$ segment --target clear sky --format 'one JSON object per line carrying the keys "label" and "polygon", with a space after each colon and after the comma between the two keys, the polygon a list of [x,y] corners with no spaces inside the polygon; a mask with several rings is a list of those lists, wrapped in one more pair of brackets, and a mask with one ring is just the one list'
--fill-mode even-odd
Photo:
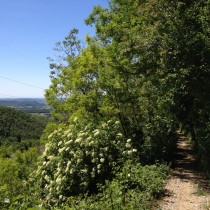
{"label": "clear sky", "polygon": [[93,6],[98,5],[105,7],[107,4],[107,0],[0,0],[0,82],[0,98],[23,97],[27,98],[44,97],[44,89],[48,88],[50,84],[50,80],[49,77],[50,73],[48,57],[52,57],[55,53],[53,50],[56,42],[61,41],[67,36],[69,31],[73,28],[78,28],[80,32],[80,38],[84,39],[85,34],[94,34],[94,28],[84,25],[84,19],[91,13]]}

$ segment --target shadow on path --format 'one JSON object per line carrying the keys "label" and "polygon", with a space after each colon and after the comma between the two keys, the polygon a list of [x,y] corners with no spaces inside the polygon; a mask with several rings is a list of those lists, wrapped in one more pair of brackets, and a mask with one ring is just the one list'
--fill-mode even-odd
{"label": "shadow on path", "polygon": [[197,162],[194,154],[190,144],[189,145],[188,139],[184,136],[180,136],[177,145],[177,149],[175,157],[175,161],[172,167],[172,173],[171,175],[181,179],[183,181],[192,181],[199,186],[206,190],[210,192],[210,186],[208,180],[203,173],[200,172],[198,168],[198,162]]}

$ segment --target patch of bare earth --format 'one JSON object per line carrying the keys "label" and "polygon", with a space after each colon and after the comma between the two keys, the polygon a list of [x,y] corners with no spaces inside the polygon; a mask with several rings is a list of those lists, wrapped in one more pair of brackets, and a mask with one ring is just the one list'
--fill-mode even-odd
{"label": "patch of bare earth", "polygon": [[181,136],[178,142],[178,145],[176,157],[176,161],[173,168],[170,176],[165,186],[166,192],[164,196],[155,209],[162,210],[210,210],[210,198],[209,187],[205,178],[198,172],[197,167],[196,161],[193,155],[190,145],[185,137]]}

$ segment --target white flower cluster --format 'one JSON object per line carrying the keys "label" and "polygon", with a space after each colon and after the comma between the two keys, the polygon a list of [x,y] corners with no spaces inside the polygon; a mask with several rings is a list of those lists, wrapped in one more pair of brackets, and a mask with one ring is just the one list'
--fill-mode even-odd
{"label": "white flower cluster", "polygon": [[127,155],[130,156],[135,154],[136,152],[137,154],[137,149],[133,148],[132,144],[132,140],[131,139],[127,139],[125,146],[125,151],[124,149],[123,154],[127,156]]}
{"label": "white flower cluster", "polygon": [[[111,169],[117,164],[118,160],[123,154],[128,156],[137,152],[132,146],[131,138],[126,140],[120,130],[120,122],[111,120],[104,122],[96,128],[91,124],[82,127],[85,129],[78,130],[77,123],[80,122],[76,119],[73,125],[70,126],[66,129],[62,128],[55,131],[49,135],[49,143],[45,145],[45,150],[40,161],[40,165],[36,171],[37,175],[41,177],[41,182],[45,185],[46,197],[50,199],[57,196],[60,200],[59,194],[63,198],[65,197],[64,190],[68,186],[69,193],[70,195],[75,185],[81,186],[81,188],[88,187],[89,177],[95,180],[96,175],[103,177],[103,173],[111,173]],[[80,177],[79,179],[75,177]]]}

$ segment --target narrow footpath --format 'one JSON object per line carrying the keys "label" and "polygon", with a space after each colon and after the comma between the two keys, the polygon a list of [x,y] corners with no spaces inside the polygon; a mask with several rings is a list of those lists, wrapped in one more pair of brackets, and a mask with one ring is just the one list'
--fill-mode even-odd
{"label": "narrow footpath", "polygon": [[178,145],[175,164],[174,165],[170,176],[166,184],[165,189],[165,194],[164,196],[155,209],[158,210],[210,210],[210,192],[208,182],[198,171],[196,161],[189,143],[186,137],[182,136],[178,140]]}

